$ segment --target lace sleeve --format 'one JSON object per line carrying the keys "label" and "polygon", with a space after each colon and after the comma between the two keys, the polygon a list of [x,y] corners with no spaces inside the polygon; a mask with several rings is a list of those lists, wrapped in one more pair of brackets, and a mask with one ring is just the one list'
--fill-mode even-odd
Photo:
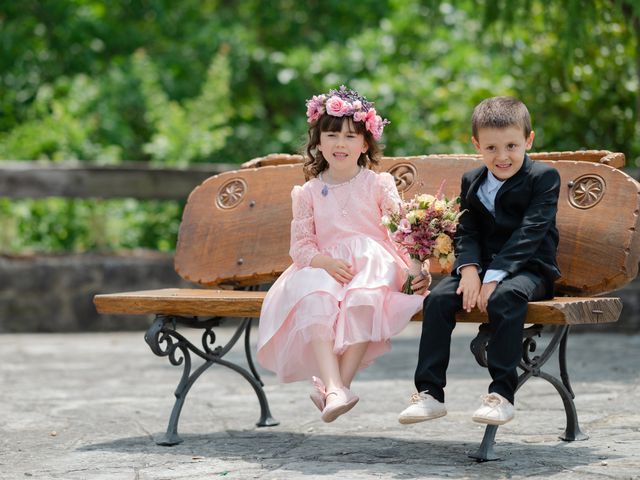
{"label": "lace sleeve", "polygon": [[379,199],[382,215],[398,212],[401,201],[393,176],[387,172],[379,173],[380,201]]}
{"label": "lace sleeve", "polygon": [[297,266],[302,267],[308,266],[315,255],[319,253],[317,245],[312,203],[309,192],[299,186],[295,186],[291,192],[292,200],[293,219],[291,223],[291,241],[289,253],[293,261]]}

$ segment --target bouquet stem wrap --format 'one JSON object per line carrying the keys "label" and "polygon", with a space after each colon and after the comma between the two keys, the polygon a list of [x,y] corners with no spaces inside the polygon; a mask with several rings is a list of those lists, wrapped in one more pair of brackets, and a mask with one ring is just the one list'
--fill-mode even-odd
{"label": "bouquet stem wrap", "polygon": [[423,267],[423,263],[418,256],[410,255],[409,260],[408,276],[402,288],[402,292],[408,294],[412,294],[413,292],[411,285],[413,280],[418,276],[422,274]]}

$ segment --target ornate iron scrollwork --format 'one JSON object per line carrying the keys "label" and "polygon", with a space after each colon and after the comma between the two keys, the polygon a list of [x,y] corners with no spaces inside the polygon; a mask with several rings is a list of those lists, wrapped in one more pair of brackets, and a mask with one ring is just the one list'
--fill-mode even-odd
{"label": "ornate iron scrollwork", "polygon": [[240,178],[230,180],[221,186],[216,197],[216,203],[219,208],[225,209],[229,209],[233,208],[239,204],[246,194],[247,188],[246,182]]}
{"label": "ornate iron scrollwork", "polygon": [[394,165],[388,171],[394,178],[399,192],[401,193],[407,190],[415,183],[417,174],[416,169],[412,164],[408,163],[402,163]]}
{"label": "ornate iron scrollwork", "polygon": [[569,201],[573,207],[581,209],[587,209],[591,208],[601,201],[605,193],[605,184],[604,179],[597,175],[591,174],[587,174],[579,177],[569,183]]}
{"label": "ornate iron scrollwork", "polygon": [[[161,445],[170,446],[183,442],[177,431],[180,414],[187,395],[192,386],[202,373],[214,364],[219,364],[234,370],[246,379],[254,389],[259,401],[261,412],[257,426],[268,426],[279,425],[277,421],[272,418],[263,388],[263,384],[255,368],[251,357],[250,344],[249,338],[252,318],[245,318],[225,345],[214,346],[217,338],[213,328],[221,325],[221,319],[217,317],[205,319],[167,315],[157,315],[155,320],[145,335],[145,340],[154,354],[167,357],[172,365],[177,366],[183,365],[182,375],[174,394],[176,399],[165,435],[155,443]],[[244,345],[247,360],[250,371],[224,359],[224,355],[232,348],[244,333],[245,339]],[[176,330],[178,324],[193,328],[204,328],[201,338],[202,348],[199,348]],[[191,353],[203,359],[203,363],[192,372]]]}

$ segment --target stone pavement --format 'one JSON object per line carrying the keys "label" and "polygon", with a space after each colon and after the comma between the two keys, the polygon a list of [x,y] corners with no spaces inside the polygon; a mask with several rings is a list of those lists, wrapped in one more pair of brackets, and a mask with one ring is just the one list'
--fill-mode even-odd
{"label": "stone pavement", "polygon": [[[285,479],[408,479],[412,478],[493,479],[505,478],[572,479],[640,479],[640,336],[597,333],[578,334],[569,337],[569,367],[582,429],[591,436],[587,441],[566,443],[558,439],[566,424],[562,403],[553,386],[540,379],[531,379],[518,394],[516,420],[498,430],[496,450],[504,459],[480,464],[466,457],[478,447],[484,430],[469,419],[488,383],[488,373],[475,364],[468,347],[476,326],[462,324],[455,330],[447,391],[448,417],[405,427],[395,421],[413,391],[412,382],[420,325],[413,323],[393,341],[393,350],[359,375],[352,388],[362,397],[360,403],[347,415],[330,424],[324,424],[308,398],[309,384],[278,385],[272,375],[262,371],[273,416],[282,422],[277,427],[255,428],[260,409],[250,385],[234,372],[215,365],[200,378],[186,399],[179,430],[185,442],[175,447],[159,447],[152,440],[164,432],[173,401],[173,391],[182,370],[153,355],[143,341],[143,332],[74,334],[0,334],[0,367],[2,415],[0,419],[0,479],[9,479]],[[243,364],[243,351],[238,345],[228,356]]]}

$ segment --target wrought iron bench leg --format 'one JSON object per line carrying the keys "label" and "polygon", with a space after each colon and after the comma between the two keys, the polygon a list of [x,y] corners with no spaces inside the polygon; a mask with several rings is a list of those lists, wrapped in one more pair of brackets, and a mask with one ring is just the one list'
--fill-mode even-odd
{"label": "wrought iron bench leg", "polygon": [[565,441],[581,441],[586,440],[590,437],[581,431],[579,426],[576,407],[573,401],[575,395],[571,387],[568,373],[566,365],[566,348],[570,327],[566,326],[561,334],[562,337],[560,341],[559,352],[559,361],[560,375],[562,382],[560,383],[557,378],[550,376],[543,372],[541,376],[551,383],[556,389],[561,396],[564,405],[566,417],[566,425],[565,432],[559,438]]}
{"label": "wrought iron bench leg", "polygon": [[[274,426],[280,424],[271,415],[267,399],[263,389],[263,384],[259,377],[251,359],[251,354],[249,346],[249,336],[251,324],[251,319],[246,317],[226,345],[212,348],[217,338],[212,328],[220,325],[220,318],[214,318],[203,320],[193,317],[188,317],[157,315],[156,319],[145,335],[145,340],[155,354],[159,356],[167,356],[172,365],[178,366],[184,363],[182,376],[174,393],[176,398],[165,435],[155,443],[161,445],[170,446],[183,442],[177,431],[179,419],[184,402],[191,387],[202,373],[212,365],[216,363],[231,369],[243,376],[252,386],[258,398],[261,411],[260,417],[256,425],[260,427],[267,426]],[[243,332],[245,336],[245,351],[251,372],[237,365],[222,358],[235,344]],[[197,347],[175,330],[178,323],[195,328],[203,328],[202,339],[202,349]],[[203,359],[204,363],[191,374],[191,356],[190,351]]]}
{"label": "wrought iron bench leg", "polygon": [[478,463],[489,461],[501,460],[494,452],[493,447],[495,443],[495,437],[498,429],[498,425],[487,425],[484,434],[481,444],[477,451],[473,454],[467,455],[471,458],[475,459]]}
{"label": "wrought iron bench leg", "polygon": [[[495,437],[499,426],[491,425],[486,425],[485,432],[481,444],[477,451],[473,454],[467,455],[479,462],[493,461],[501,459],[494,452],[493,447],[495,443]],[[490,337],[490,333],[488,324],[482,324],[477,335],[472,341],[470,345],[471,351],[476,359],[477,363],[483,367],[488,367],[486,354],[486,350]]]}
{"label": "wrought iron bench leg", "polygon": [[[534,337],[541,335],[545,326],[536,324],[525,329],[523,333],[523,350],[522,359],[519,366],[523,371],[518,380],[516,391],[531,377],[538,377],[546,380],[555,387],[563,402],[567,422],[565,432],[560,438],[566,441],[585,440],[589,437],[580,430],[575,405],[573,401],[575,397],[571,387],[566,366],[566,348],[569,329],[568,325],[557,326],[552,338],[542,354],[531,358],[530,354],[536,350],[536,342]],[[470,348],[480,366],[487,367],[486,349],[490,338],[489,324],[482,324],[477,335],[472,341]],[[493,452],[494,441],[498,426],[489,426],[486,429],[480,448],[475,454],[469,456],[480,462],[500,459]],[[541,367],[545,364],[557,349],[561,380],[545,372],[541,371]]]}

